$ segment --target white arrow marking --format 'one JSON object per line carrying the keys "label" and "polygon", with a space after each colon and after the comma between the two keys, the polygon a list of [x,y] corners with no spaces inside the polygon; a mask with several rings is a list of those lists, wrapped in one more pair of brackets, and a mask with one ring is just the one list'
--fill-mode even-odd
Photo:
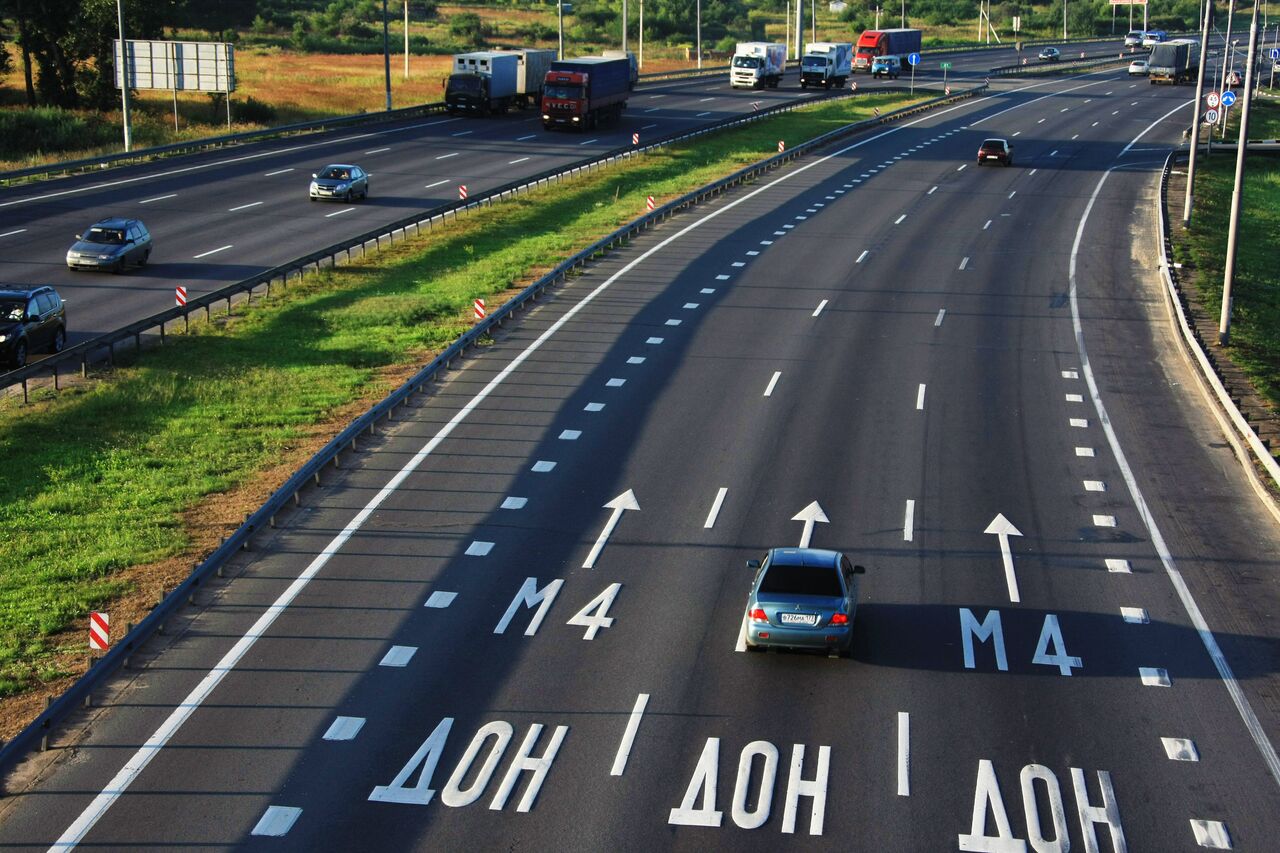
{"label": "white arrow marking", "polygon": [[1020,598],[1009,541],[1009,536],[1019,536],[1023,535],[999,512],[984,532],[998,536],[1001,550],[1003,564],[1011,602],[1020,603]]}
{"label": "white arrow marking", "polygon": [[604,508],[612,509],[613,511],[600,534],[584,563],[583,568],[592,568],[603,549],[609,537],[619,522],[623,513],[627,510],[641,510],[632,490],[628,490],[604,505]]}
{"label": "white arrow marking", "polygon": [[804,521],[804,527],[799,547],[804,548],[809,547],[814,527],[816,522],[828,523],[829,520],[816,500],[793,517],[793,521]]}

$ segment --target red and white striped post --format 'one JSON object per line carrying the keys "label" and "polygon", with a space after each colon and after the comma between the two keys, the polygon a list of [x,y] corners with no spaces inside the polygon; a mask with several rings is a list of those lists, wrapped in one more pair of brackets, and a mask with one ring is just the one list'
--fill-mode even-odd
{"label": "red and white striped post", "polygon": [[777,149],[778,153],[783,153],[785,150],[785,141],[781,140],[778,142]]}
{"label": "red and white striped post", "polygon": [[655,201],[654,197],[650,195],[651,196],[647,196],[647,200],[646,204],[649,211],[655,210]]}
{"label": "red and white striped post", "polygon": [[105,650],[110,647],[109,615],[104,612],[91,612],[89,630],[89,648],[93,650]]}
{"label": "red and white striped post", "polygon": [[459,185],[459,200],[466,200],[468,197],[468,191],[466,185]]}
{"label": "red and white striped post", "polygon": [[945,88],[944,86],[944,95],[950,95],[951,93],[951,88],[950,86],[946,86]]}
{"label": "red and white striped post", "polygon": [[483,320],[486,316],[485,300],[482,298],[476,298],[473,302],[473,315],[475,320],[478,321]]}
{"label": "red and white striped post", "polygon": [[187,288],[183,286],[177,286],[175,289],[175,301],[177,306],[181,307],[187,305]]}
{"label": "red and white striped post", "polygon": [[857,91],[858,85],[856,80],[854,80],[851,84],[851,91]]}
{"label": "red and white striped post", "polygon": [[879,117],[881,115],[881,111],[878,107],[874,107],[873,109],[873,113],[875,117]]}
{"label": "red and white striped post", "polygon": [[639,145],[639,132],[633,132],[632,137],[632,145]]}
{"label": "red and white striped post", "polygon": [[754,101],[756,102],[751,102],[751,106],[753,111],[759,111],[761,104],[762,103],[758,101]]}

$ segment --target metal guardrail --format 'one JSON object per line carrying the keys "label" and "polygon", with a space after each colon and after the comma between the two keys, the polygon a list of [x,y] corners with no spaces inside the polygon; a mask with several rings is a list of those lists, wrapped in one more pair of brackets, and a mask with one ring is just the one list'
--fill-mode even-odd
{"label": "metal guardrail", "polygon": [[[302,491],[310,484],[319,482],[328,465],[339,469],[344,451],[357,452],[359,438],[375,432],[379,421],[394,420],[394,411],[424,391],[424,387],[488,334],[586,263],[672,216],[836,140],[944,104],[967,99],[987,89],[985,84],[893,111],[828,132],[694,190],[617,229],[556,266],[464,334],[406,382],[351,423],[306,462],[144,618],[18,734],[0,749],[0,773],[5,772],[38,746],[46,749],[54,726],[74,710],[91,703],[94,690],[119,669],[128,666],[130,659],[153,635],[163,632],[164,626],[184,604],[192,602],[210,578],[214,576],[240,551],[250,549],[254,533],[274,527],[276,516],[289,507],[300,505]],[[786,109],[797,109],[804,104],[787,104]],[[842,93],[838,98],[856,97],[855,93]]]}
{"label": "metal guardrail", "polygon": [[[490,190],[419,212],[286,262],[203,295],[190,298],[184,306],[170,308],[71,347],[26,366],[0,374],[0,390],[21,384],[24,403],[29,401],[29,382],[50,375],[55,389],[59,389],[63,366],[76,363],[79,375],[86,376],[90,363],[103,360],[113,363],[118,345],[132,340],[135,350],[141,348],[141,335],[157,330],[163,344],[168,323],[179,321],[188,327],[190,314],[202,311],[209,317],[214,306],[226,301],[228,314],[233,310],[233,298],[245,294],[251,303],[255,291],[264,287],[268,296],[277,280],[283,287],[292,278],[302,278],[308,270],[317,271],[381,248],[384,242],[390,245],[462,213],[567,177],[663,146],[809,105],[819,101],[853,95],[849,93],[833,93],[826,96],[777,105],[703,125],[695,129],[675,132],[638,146],[621,146],[611,151],[504,184]],[[875,93],[906,91],[906,86],[876,89]]]}
{"label": "metal guardrail", "polygon": [[1013,76],[1017,75],[1034,76],[1051,74],[1065,70],[1075,70],[1117,64],[1126,64],[1132,61],[1132,57],[1128,54],[1114,56],[1090,57],[1083,59],[1029,62],[1025,65],[1019,64],[992,68],[989,73],[992,76]]}

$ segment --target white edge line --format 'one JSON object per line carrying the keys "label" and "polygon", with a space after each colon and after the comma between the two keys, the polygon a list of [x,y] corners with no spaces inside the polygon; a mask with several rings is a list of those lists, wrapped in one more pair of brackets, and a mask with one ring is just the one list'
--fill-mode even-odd
{"label": "white edge line", "polygon": [[[1112,166],[1100,177],[1081,218],[1075,237],[1069,261],[1069,292],[1074,333],[1081,362],[1081,368],[1102,427],[1127,487],[1169,579],[1240,715],[1274,780],[1280,786],[1280,759],[1268,738],[1180,572],[1147,504],[1120,444],[1101,398],[1086,350],[1077,296],[1077,260],[1088,218],[1106,180],[1119,166]],[[1125,152],[1154,126],[1187,105],[1185,101],[1148,126],[1126,147]]]}
{"label": "white edge line", "polygon": [[[846,153],[912,126],[995,97],[991,96],[957,105],[893,127],[804,164],[706,214],[635,257],[570,308],[503,368],[436,433],[387,483],[324,548],[172,712],[49,849],[62,851],[76,846],[181,727],[324,566],[379,507],[466,418],[526,360],[621,277],[675,241],[772,188]],[[745,613],[738,645],[745,651]]]}
{"label": "white edge line", "polygon": [[720,487],[704,524],[704,529],[712,529],[717,519],[727,493],[727,487]]}
{"label": "white edge line", "polygon": [[615,757],[610,774],[617,777],[623,775],[640,723],[649,699],[649,694],[640,692],[630,715]]}

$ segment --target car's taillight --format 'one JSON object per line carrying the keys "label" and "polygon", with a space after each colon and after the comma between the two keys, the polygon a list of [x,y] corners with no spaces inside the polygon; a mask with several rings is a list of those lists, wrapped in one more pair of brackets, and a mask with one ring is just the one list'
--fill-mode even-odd
{"label": "car's taillight", "polygon": [[834,625],[848,625],[848,617],[846,614],[837,612],[833,615],[829,624]]}
{"label": "car's taillight", "polygon": [[753,621],[763,622],[767,622],[768,620],[767,616],[762,608],[756,608],[751,611],[750,616]]}

